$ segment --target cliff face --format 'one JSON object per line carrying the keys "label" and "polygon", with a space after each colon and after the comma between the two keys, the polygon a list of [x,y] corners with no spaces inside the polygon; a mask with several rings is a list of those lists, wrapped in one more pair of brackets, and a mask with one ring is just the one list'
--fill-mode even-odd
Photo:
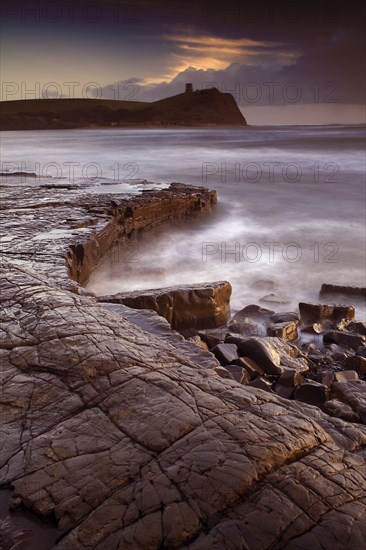
{"label": "cliff face", "polygon": [[215,88],[204,90],[184,93],[158,101],[150,103],[143,102],[82,99],[49,99],[1,102],[0,111],[0,130],[57,129],[97,127],[160,126],[170,125],[177,126],[236,125],[246,125],[246,121],[231,94],[220,92]]}

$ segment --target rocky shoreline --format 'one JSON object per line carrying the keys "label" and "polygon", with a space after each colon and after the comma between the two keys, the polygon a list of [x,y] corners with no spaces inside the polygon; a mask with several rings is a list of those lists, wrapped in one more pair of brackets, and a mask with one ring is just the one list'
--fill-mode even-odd
{"label": "rocky shoreline", "polygon": [[[209,289],[212,312],[217,299],[227,320],[223,327],[220,315],[210,329],[189,327],[177,333],[155,312],[144,309],[131,309],[119,301],[100,301],[82,286],[107,249],[117,240],[162,223],[209,211],[217,199],[214,191],[175,184],[167,189],[148,191],[128,201],[123,196],[91,194],[90,189],[2,185],[4,197],[1,208],[3,222],[1,278],[2,444],[0,471],[2,488],[12,489],[11,510],[30,510],[40,518],[56,520],[58,528],[54,549],[116,548],[263,549],[336,549],[361,548],[366,540],[366,440],[365,323],[355,321],[353,305],[300,304],[299,312],[276,313],[255,305],[247,306],[230,320],[225,306],[229,283],[220,283],[227,293],[215,299],[213,284]],[[0,532],[4,548],[11,548],[12,536],[4,527]],[[197,288],[183,301],[185,310],[197,302]]]}

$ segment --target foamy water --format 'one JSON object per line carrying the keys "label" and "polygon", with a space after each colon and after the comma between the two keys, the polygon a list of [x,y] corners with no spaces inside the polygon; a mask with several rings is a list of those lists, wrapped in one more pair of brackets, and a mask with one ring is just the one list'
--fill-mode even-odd
{"label": "foamy water", "polygon": [[[2,170],[24,170],[37,173],[50,181],[91,181],[96,190],[134,194],[149,186],[151,181],[165,185],[174,181],[210,187],[218,191],[218,205],[211,214],[146,234],[127,245],[120,245],[108,255],[90,279],[88,287],[99,294],[110,294],[121,291],[227,279],[233,284],[232,309],[237,310],[272,293],[284,304],[272,306],[277,310],[292,309],[301,300],[317,300],[322,282],[365,286],[365,179],[364,127],[358,126],[284,126],[210,129],[119,129],[7,132],[2,135]],[[359,316],[364,314],[359,302]]]}

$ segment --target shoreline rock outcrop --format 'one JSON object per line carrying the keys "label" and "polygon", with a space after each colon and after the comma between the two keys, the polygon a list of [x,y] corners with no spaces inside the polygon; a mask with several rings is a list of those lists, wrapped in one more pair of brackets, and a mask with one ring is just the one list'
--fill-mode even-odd
{"label": "shoreline rock outcrop", "polygon": [[137,309],[149,309],[156,312],[167,320],[172,328],[179,331],[190,328],[201,329],[220,327],[228,323],[230,312],[230,299],[232,288],[229,282],[225,281],[170,287],[157,289],[118,293],[110,296],[99,296],[97,301],[121,304]]}
{"label": "shoreline rock outcrop", "polygon": [[161,225],[208,212],[217,202],[216,192],[209,189],[174,183],[162,190],[150,189],[132,197],[121,194],[98,193],[89,186],[71,185],[67,189],[62,185],[44,185],[40,181],[19,186],[4,184],[0,186],[0,212],[2,219],[0,239],[2,258],[21,265],[34,267],[37,271],[73,279],[84,285],[103,256],[115,242],[127,240],[137,233]]}
{"label": "shoreline rock outcrop", "polygon": [[[171,219],[174,194],[182,216],[208,211],[216,196],[207,190],[162,190],[162,203],[151,193],[122,206],[111,196],[98,200],[82,193],[77,207],[71,204],[77,192],[48,190],[46,197],[38,188],[21,190],[22,198],[8,187],[1,213],[4,219],[3,258],[0,267],[0,359],[2,364],[0,488],[12,489],[11,510],[30,510],[40,518],[53,518],[59,526],[54,550],[174,548],[236,550],[304,549],[343,550],[362,547],[366,539],[366,440],[364,382],[351,375],[332,381],[329,390],[316,386],[317,395],[329,394],[328,407],[332,415],[303,401],[290,401],[268,390],[277,382],[286,389],[292,384],[299,386],[313,359],[278,338],[229,336],[226,348],[207,333],[206,341],[215,344],[218,358],[255,371],[257,359],[264,369],[250,386],[225,375],[214,355],[174,332],[154,312],[99,302],[95,295],[80,285],[102,252],[117,236],[161,222],[148,208],[160,203],[167,223]],[[69,272],[64,258],[70,244],[80,247],[70,256]],[[138,206],[127,219],[131,225],[123,226],[132,203]],[[264,312],[256,306],[245,310],[260,315]],[[236,349],[251,356],[235,359]],[[92,243],[101,248],[92,255]],[[267,342],[275,342],[275,349],[270,349]]]}

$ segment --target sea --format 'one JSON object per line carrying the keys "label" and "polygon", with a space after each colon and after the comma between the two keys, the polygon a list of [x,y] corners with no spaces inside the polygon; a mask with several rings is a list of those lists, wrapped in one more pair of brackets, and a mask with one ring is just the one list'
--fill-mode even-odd
{"label": "sea", "polygon": [[[67,182],[90,186],[90,192],[121,193],[131,197],[146,189],[161,189],[174,181],[217,190],[218,203],[212,212],[135,236],[127,243],[119,243],[106,255],[86,286],[99,295],[108,295],[123,291],[227,280],[233,287],[231,305],[233,313],[250,304],[258,304],[276,311],[295,310],[299,301],[318,301],[322,283],[365,286],[366,263],[365,165],[365,127],[360,125],[305,126],[266,126],[191,128],[101,129],[3,132],[1,136],[1,171],[36,173],[36,178],[17,176],[28,185],[36,179],[52,183]],[[356,302],[359,318],[365,318],[365,305],[360,298]]]}

